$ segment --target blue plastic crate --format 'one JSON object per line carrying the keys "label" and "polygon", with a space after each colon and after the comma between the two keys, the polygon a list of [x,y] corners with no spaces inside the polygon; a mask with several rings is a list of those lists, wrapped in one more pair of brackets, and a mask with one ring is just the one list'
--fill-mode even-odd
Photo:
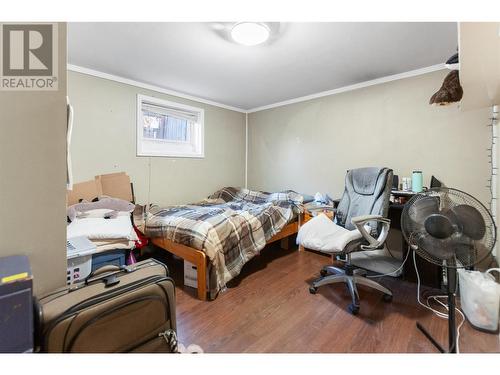
{"label": "blue plastic crate", "polygon": [[102,253],[92,255],[92,272],[99,268],[107,265],[124,266],[126,263],[126,250],[119,249],[117,250],[112,250]]}

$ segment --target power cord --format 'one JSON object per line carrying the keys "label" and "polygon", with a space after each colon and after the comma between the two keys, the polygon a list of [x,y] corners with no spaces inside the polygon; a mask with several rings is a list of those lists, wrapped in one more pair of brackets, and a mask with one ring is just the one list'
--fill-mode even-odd
{"label": "power cord", "polygon": [[385,247],[389,253],[391,257],[397,259],[393,254],[390,249],[389,246],[388,247],[386,243],[385,246]]}
{"label": "power cord", "polygon": [[398,272],[403,268],[408,258],[410,253],[410,249],[409,249],[405,257],[405,258],[399,268],[389,273],[384,274],[368,275],[365,277],[370,278],[378,278],[386,276],[390,276],[397,273]]}
{"label": "power cord", "polygon": [[[422,303],[420,299],[420,287],[421,283],[416,261],[416,256],[413,250],[413,261],[416,273],[417,279],[417,300],[420,305],[429,310],[439,317],[444,319],[448,319],[448,314],[435,309],[430,306],[429,300],[432,299],[436,302],[442,306],[448,311],[449,308],[448,305],[439,300],[439,298],[447,298],[447,295],[436,295],[428,296],[427,299],[426,304]],[[457,332],[456,345],[457,353],[460,353],[459,346],[460,330],[465,321],[465,317],[461,310],[455,307],[456,311],[458,312],[462,319],[457,328]],[[410,252],[410,246],[408,252]]]}

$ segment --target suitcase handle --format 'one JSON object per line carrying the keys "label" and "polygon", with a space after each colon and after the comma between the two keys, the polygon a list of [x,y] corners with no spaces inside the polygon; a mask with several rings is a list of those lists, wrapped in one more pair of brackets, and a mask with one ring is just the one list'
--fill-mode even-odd
{"label": "suitcase handle", "polygon": [[86,277],[84,281],[86,286],[88,284],[90,280],[94,277],[105,273],[114,272],[122,270],[122,267],[120,267],[113,265],[105,265],[93,271]]}
{"label": "suitcase handle", "polygon": [[116,277],[116,274],[113,274],[102,279],[104,283],[106,288],[116,285],[121,281]]}

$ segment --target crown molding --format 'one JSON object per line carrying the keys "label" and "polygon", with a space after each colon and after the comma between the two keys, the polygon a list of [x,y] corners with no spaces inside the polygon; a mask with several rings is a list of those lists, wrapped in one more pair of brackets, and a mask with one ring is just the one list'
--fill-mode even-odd
{"label": "crown molding", "polygon": [[321,92],[288,100],[275,103],[247,110],[247,113],[252,113],[265,110],[297,103],[311,100],[327,96],[338,94],[363,88],[393,81],[425,74],[428,73],[441,70],[446,69],[445,64],[439,64],[410,71],[366,81],[351,85],[331,90]]}
{"label": "crown molding", "polygon": [[246,110],[198,97],[186,94],[172,90],[163,88],[159,86],[153,85],[123,77],[110,74],[95,70],[72,64],[67,64],[67,69],[70,71],[76,72],[88,75],[113,81],[161,93],[209,105],[226,109],[243,113],[247,112]]}
{"label": "crown molding", "polygon": [[123,77],[110,74],[68,63],[67,68],[68,70],[109,80],[154,91],[173,96],[226,109],[243,113],[252,113],[274,108],[311,100],[323,97],[342,93],[380,84],[421,75],[437,71],[446,69],[445,64],[438,64],[427,67],[366,81],[343,87],[291,99],[263,106],[253,108],[247,110],[202,98],[190,95],[153,85]]}

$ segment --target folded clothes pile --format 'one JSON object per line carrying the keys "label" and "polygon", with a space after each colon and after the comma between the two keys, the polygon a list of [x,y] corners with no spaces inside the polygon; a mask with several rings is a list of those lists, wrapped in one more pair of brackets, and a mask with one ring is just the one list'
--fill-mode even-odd
{"label": "folded clothes pile", "polygon": [[131,213],[134,209],[134,204],[120,199],[106,197],[102,197],[94,202],[82,202],[68,207],[67,214],[70,222],[67,227],[67,238],[69,239],[82,236],[86,237],[96,245],[98,252],[116,249],[133,249],[138,238],[132,225],[131,218]]}

